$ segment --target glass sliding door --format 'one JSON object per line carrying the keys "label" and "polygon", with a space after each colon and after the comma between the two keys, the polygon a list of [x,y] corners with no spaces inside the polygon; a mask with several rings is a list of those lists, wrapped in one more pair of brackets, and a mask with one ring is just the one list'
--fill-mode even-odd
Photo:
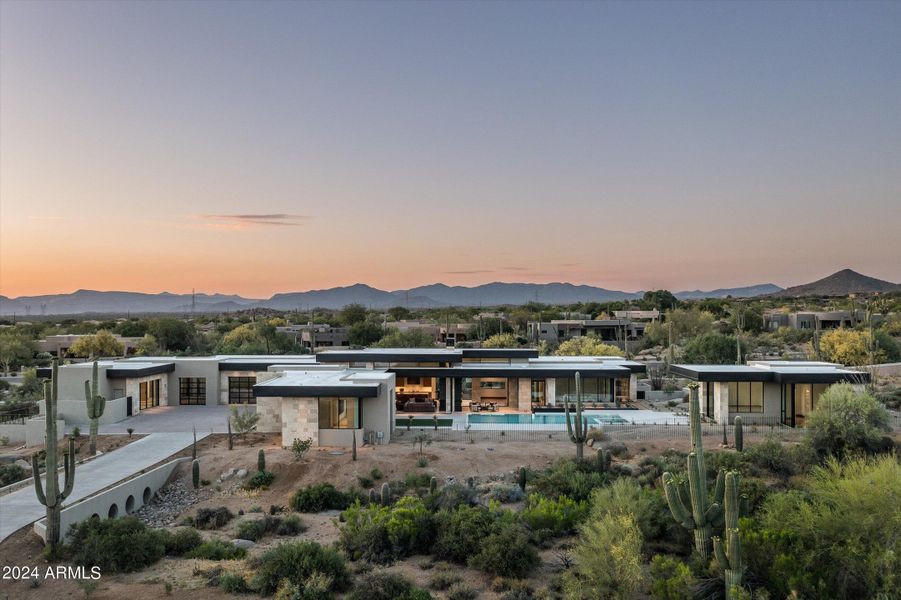
{"label": "glass sliding door", "polygon": [[160,398],[160,379],[155,379],[150,381],[140,382],[139,387],[139,404],[140,410],[144,410],[150,408],[158,407]]}
{"label": "glass sliding door", "polygon": [[546,381],[542,379],[540,380],[531,380],[531,401],[532,407],[541,406],[546,406]]}

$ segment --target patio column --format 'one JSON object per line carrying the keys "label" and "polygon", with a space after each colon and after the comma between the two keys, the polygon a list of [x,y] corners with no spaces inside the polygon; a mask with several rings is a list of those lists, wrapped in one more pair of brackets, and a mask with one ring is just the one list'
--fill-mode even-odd
{"label": "patio column", "polygon": [[555,378],[551,377],[547,377],[545,385],[545,394],[546,404],[549,406],[556,406]]}

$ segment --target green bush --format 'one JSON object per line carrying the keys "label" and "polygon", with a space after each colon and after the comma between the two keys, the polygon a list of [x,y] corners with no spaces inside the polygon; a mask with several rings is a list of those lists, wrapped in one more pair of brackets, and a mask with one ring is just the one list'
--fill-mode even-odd
{"label": "green bush", "polygon": [[657,600],[691,600],[695,597],[694,592],[695,580],[688,566],[678,558],[671,556],[658,554],[653,557],[650,566],[650,574],[651,580],[650,591],[651,597]]}
{"label": "green bush", "polygon": [[429,508],[434,511],[447,510],[453,510],[460,506],[472,506],[478,503],[478,495],[476,490],[464,485],[453,483],[441,487],[434,493],[430,493],[426,498],[426,503]]}
{"label": "green bush", "polygon": [[474,600],[478,597],[478,593],[465,583],[459,582],[451,587],[448,591],[446,596],[448,600]]}
{"label": "green bush", "polygon": [[185,556],[188,558],[214,560],[231,560],[243,558],[246,554],[246,550],[231,543],[219,540],[210,540],[200,544],[188,552]]}
{"label": "green bush", "polygon": [[565,496],[561,496],[555,499],[550,499],[537,494],[530,494],[526,506],[519,514],[521,521],[534,531],[548,530],[559,536],[572,532],[587,514],[588,506],[586,502],[576,502]]}
{"label": "green bush", "polygon": [[749,570],[757,575],[773,597],[832,598],[867,598],[896,597],[901,585],[901,553],[897,550],[901,532],[901,513],[898,509],[901,492],[901,465],[893,455],[874,458],[858,458],[842,463],[835,458],[828,460],[825,467],[814,467],[808,479],[806,489],[770,494],[766,499],[758,521],[742,520],[743,553],[749,562]]}
{"label": "green bush", "polygon": [[513,484],[500,483],[491,487],[488,496],[490,499],[502,503],[512,503],[521,501],[525,495],[522,489],[519,485]]}
{"label": "green bush", "polygon": [[296,535],[305,531],[306,531],[307,527],[298,515],[293,514],[286,517],[279,523],[275,529],[276,534],[285,536]]}
{"label": "green bush", "polygon": [[431,600],[432,596],[428,591],[415,587],[409,580],[398,574],[381,571],[367,574],[364,578],[355,585],[353,591],[347,596],[345,600]]}
{"label": "green bush", "polygon": [[167,533],[165,540],[165,551],[167,555],[177,556],[181,556],[200,545],[203,541],[202,537],[196,529],[185,527],[177,529],[174,533]]}
{"label": "green bush", "polygon": [[362,506],[358,502],[341,514],[345,522],[341,529],[340,544],[350,556],[367,560],[371,562],[386,562],[418,552],[425,553],[430,549],[434,539],[434,527],[432,515],[420,498],[406,496],[390,507],[375,505]]}
{"label": "green bush", "polygon": [[22,480],[31,474],[21,466],[13,464],[6,464],[4,465],[0,465],[0,488]]}
{"label": "green bush", "polygon": [[244,520],[239,523],[236,531],[237,538],[248,540],[257,541],[266,535],[267,533],[276,531],[281,525],[282,521],[279,517],[275,517],[268,515],[264,515],[261,519],[249,518]]}
{"label": "green bush", "polygon": [[266,489],[271,485],[274,480],[275,476],[272,472],[266,471],[258,471],[244,484],[243,488],[248,490],[261,489]]}
{"label": "green bush", "polygon": [[250,591],[247,582],[243,576],[237,573],[231,572],[224,572],[219,577],[219,586],[225,593],[232,594],[243,594]]}
{"label": "green bush", "polygon": [[578,502],[587,500],[592,490],[607,484],[609,480],[608,474],[593,471],[593,466],[590,461],[579,462],[568,459],[562,459],[548,469],[538,472],[529,480],[529,484],[533,491],[549,498],[556,498],[562,496],[566,496]]}
{"label": "green bush", "polygon": [[630,600],[638,595],[638,591],[644,587],[644,570],[641,559],[641,532],[631,514],[608,514],[598,519],[592,515],[582,527],[580,536],[572,554],[574,566],[564,574],[564,586],[567,598],[588,600],[598,598],[613,600]]}
{"label": "green bush", "polygon": [[315,513],[327,510],[343,510],[350,506],[352,499],[351,495],[341,492],[329,483],[318,483],[297,491],[292,499],[292,508],[298,512]]}
{"label": "green bush", "polygon": [[429,581],[428,586],[431,590],[442,591],[449,589],[453,585],[463,580],[459,575],[454,572],[446,570],[437,570],[432,576]]}
{"label": "green bush", "polygon": [[768,471],[780,477],[785,478],[805,472],[816,462],[816,456],[809,444],[799,444],[785,445],[777,436],[767,436],[764,440],[745,449],[743,453],[747,461],[759,469]]}
{"label": "green bush", "polygon": [[821,456],[828,455],[841,456],[858,451],[873,452],[878,450],[882,444],[883,431],[889,431],[889,419],[887,411],[873,396],[866,392],[859,392],[849,384],[836,384],[828,388],[817,401],[816,407],[806,419],[805,426],[808,441]]}
{"label": "green bush", "polygon": [[403,481],[406,488],[411,490],[424,489],[428,489],[432,475],[426,472],[419,472],[411,471],[406,474]]}
{"label": "green bush", "polygon": [[331,578],[331,591],[345,591],[350,585],[350,576],[343,557],[339,552],[330,548],[325,548],[312,541],[297,541],[299,542],[284,543],[272,548],[253,560],[256,571],[251,582],[251,587],[265,595],[273,593],[284,578],[299,586],[303,586],[306,580],[314,574],[320,574]]}
{"label": "green bush", "polygon": [[226,506],[215,508],[202,508],[198,510],[193,520],[194,526],[199,529],[216,529],[220,528],[229,522],[234,516]]}
{"label": "green bush", "polygon": [[535,590],[524,581],[510,581],[500,598],[500,600],[536,600]]}
{"label": "green bush", "polygon": [[674,523],[662,492],[658,490],[640,487],[634,480],[627,478],[619,478],[607,487],[597,489],[592,492],[589,513],[591,519],[599,520],[611,514],[627,514],[631,515],[645,540],[670,539],[669,527]]}
{"label": "green bush", "polygon": [[493,519],[488,510],[483,507],[470,507],[461,505],[451,512],[443,512],[438,515],[436,527],[437,535],[432,551],[436,558],[465,564],[469,557],[477,553],[483,540],[493,525]]}
{"label": "green bush", "polygon": [[477,553],[471,556],[468,561],[470,566],[495,575],[520,578],[527,575],[538,566],[540,560],[536,549],[530,545],[528,535],[521,525],[513,523],[505,523],[496,526],[494,531],[484,538]]}
{"label": "green bush", "polygon": [[69,533],[69,547],[72,553],[72,560],[76,565],[89,567],[97,566],[105,573],[133,572],[155,563],[165,555],[167,534],[162,530],[149,529],[140,521],[132,516],[119,519],[102,520],[93,518],[71,526]]}

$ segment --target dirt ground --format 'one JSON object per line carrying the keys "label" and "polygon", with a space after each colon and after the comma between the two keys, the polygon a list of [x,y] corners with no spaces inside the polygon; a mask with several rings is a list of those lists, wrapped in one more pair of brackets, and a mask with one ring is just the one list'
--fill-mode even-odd
{"label": "dirt ground", "polygon": [[[359,448],[357,461],[353,461],[350,452],[331,449],[312,449],[303,460],[296,460],[290,451],[278,447],[279,435],[253,434],[243,441],[236,437],[234,450],[228,451],[226,435],[212,435],[197,443],[202,478],[211,482],[207,488],[211,496],[183,511],[179,518],[195,514],[198,508],[226,506],[235,514],[245,511],[220,530],[201,533],[210,538],[233,539],[237,525],[242,519],[260,518],[250,510],[258,507],[266,512],[272,504],[289,507],[291,497],[297,489],[317,482],[330,482],[341,490],[360,483],[357,478],[377,467],[384,474],[382,481],[401,479],[410,471],[427,471],[442,481],[450,475],[460,481],[472,476],[483,482],[493,476],[509,476],[520,467],[545,468],[559,458],[574,456],[574,446],[567,441],[507,441],[466,443],[456,442],[434,442],[422,450],[429,465],[418,468],[419,451],[408,442]],[[217,588],[206,587],[204,579],[193,572],[219,564],[234,571],[242,566],[242,561],[214,561],[166,558],[146,569],[132,574],[104,575],[90,597],[103,600],[141,597],[165,597],[166,582],[172,584],[171,597],[197,600],[228,597]],[[74,581],[46,579],[36,588],[27,581],[0,580],[0,599],[42,600],[86,597],[83,591]],[[43,574],[48,565],[40,556],[42,545],[28,526],[0,544],[0,565],[37,566]],[[267,490],[250,492],[241,489],[242,480],[217,481],[221,474],[232,468],[255,471],[258,450],[265,449],[267,468],[275,474],[274,484]],[[328,544],[338,539],[337,512],[300,515],[308,529],[296,537]],[[624,461],[635,465],[643,456],[658,455],[670,447],[685,451],[690,446],[688,438],[626,442],[630,453]],[[424,586],[436,571],[419,567],[426,557],[412,557],[389,567]],[[500,597],[487,589],[492,578],[478,571],[455,565],[451,568],[474,588],[486,590],[478,597],[488,599]],[[543,565],[530,579],[536,588],[543,587],[558,563],[559,548],[542,551]],[[255,555],[289,538],[268,535],[250,551]],[[190,487],[190,465],[184,464],[172,476],[182,480]],[[179,454],[190,457],[190,448]]]}

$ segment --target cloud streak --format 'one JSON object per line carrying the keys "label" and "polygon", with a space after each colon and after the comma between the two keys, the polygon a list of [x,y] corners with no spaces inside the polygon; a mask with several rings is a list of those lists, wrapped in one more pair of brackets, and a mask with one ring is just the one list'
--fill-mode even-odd
{"label": "cloud streak", "polygon": [[200,222],[203,227],[218,229],[239,230],[267,227],[295,227],[302,226],[311,217],[304,215],[281,213],[249,213],[245,214],[211,214],[193,215],[192,218]]}

